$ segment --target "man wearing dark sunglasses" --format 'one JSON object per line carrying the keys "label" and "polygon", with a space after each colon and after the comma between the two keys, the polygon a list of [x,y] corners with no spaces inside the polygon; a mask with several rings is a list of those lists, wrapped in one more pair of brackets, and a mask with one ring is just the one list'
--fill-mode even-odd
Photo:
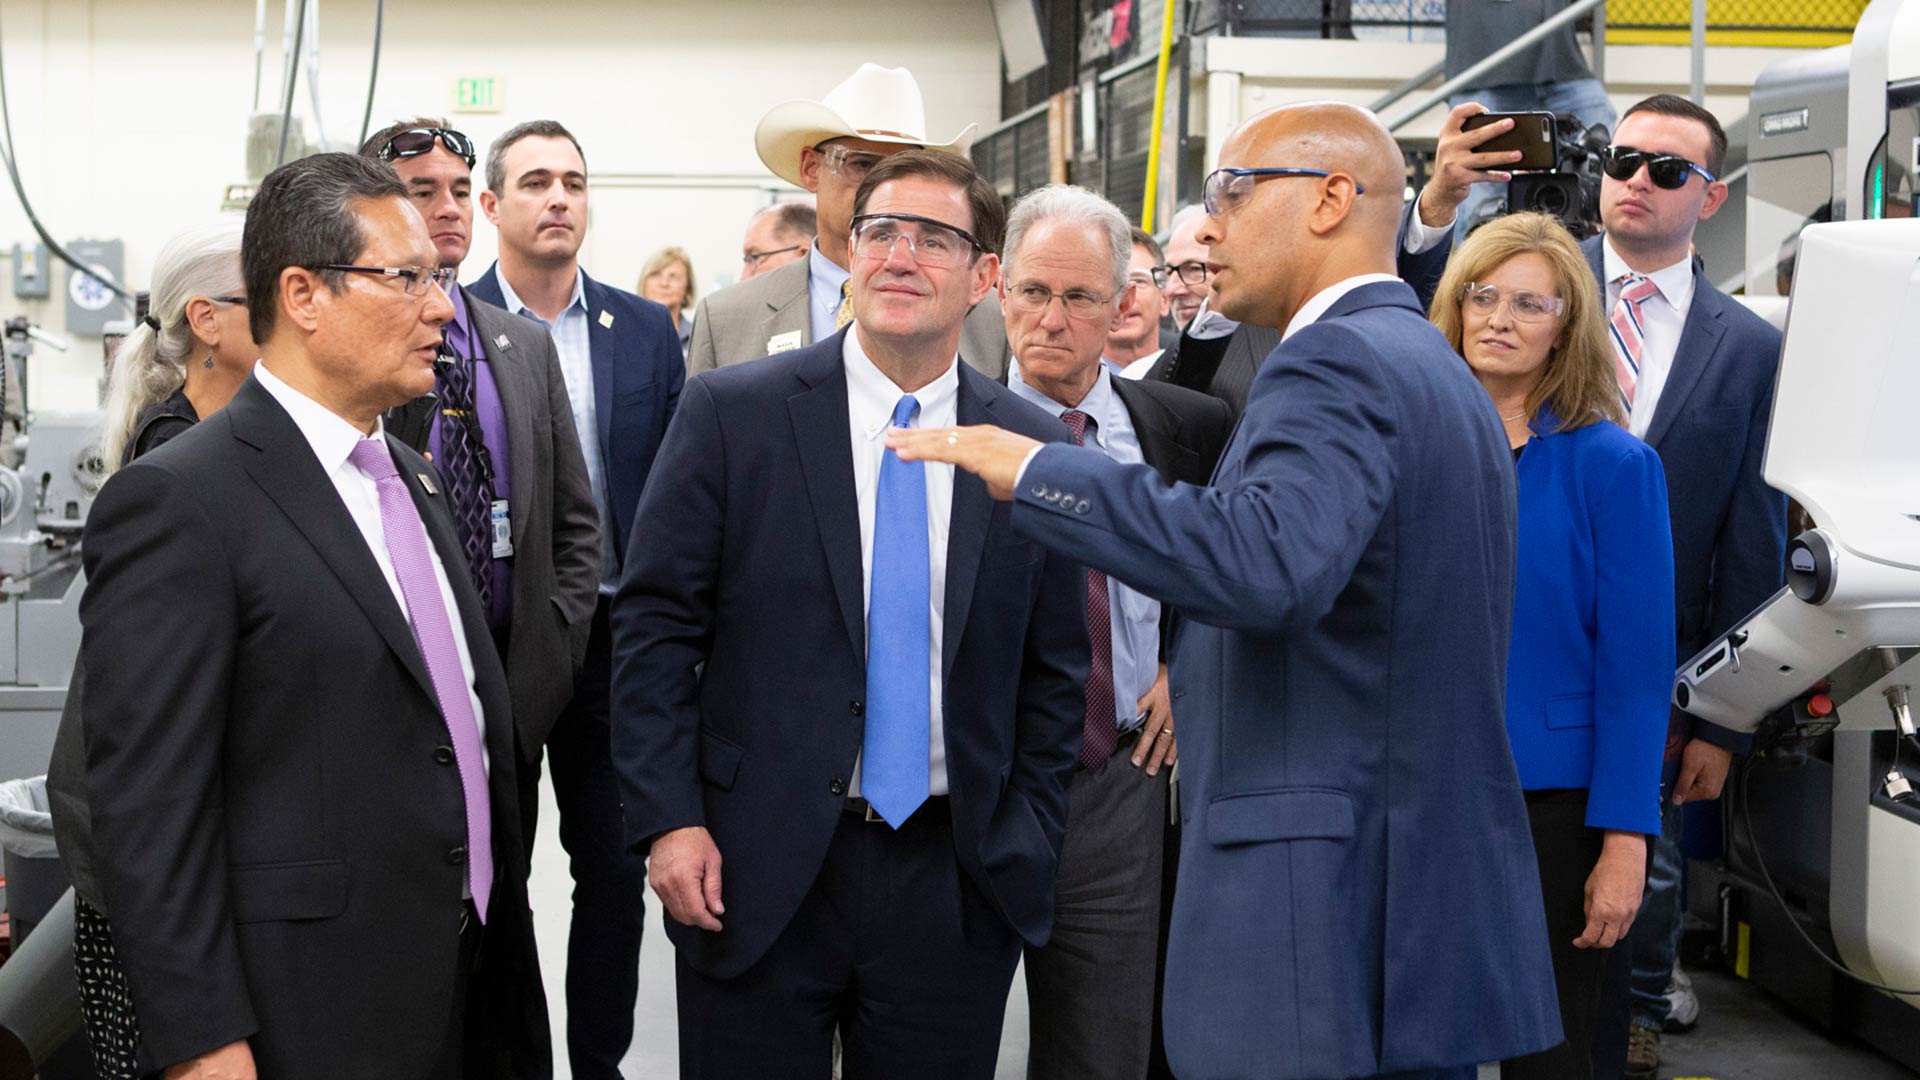
{"label": "man wearing dark sunglasses", "polygon": [[[555,345],[546,328],[448,284],[454,317],[447,325],[433,394],[388,413],[388,430],[432,456],[507,679],[520,766],[522,842],[531,857],[541,751],[573,695],[574,677],[585,657],[601,569],[600,522]],[[369,137],[360,154],[388,162],[406,186],[408,197],[426,222],[443,272],[457,274],[472,240],[474,144],[440,119],[419,118],[391,125]],[[569,1044],[575,1075],[591,1076],[596,1051]],[[594,1002],[619,1002],[618,983],[591,987]],[[627,1044],[614,1035],[598,1053],[617,1061]]]}
{"label": "man wearing dark sunglasses", "polygon": [[[1659,94],[1629,108],[1603,163],[1601,210],[1605,233],[1581,245],[1603,286],[1630,429],[1654,447],[1666,466],[1674,543],[1678,664],[1770,597],[1783,584],[1786,500],[1761,477],[1781,335],[1773,327],[1716,289],[1692,254],[1694,230],[1725,204],[1725,135],[1714,115],[1680,97]],[[1596,1042],[1595,1076],[1620,1077],[1623,1050],[1627,1077],[1654,1077],[1678,939],[1684,866],[1677,847],[1680,803],[1718,798],[1734,751],[1745,750],[1746,738],[1674,710],[1669,730],[1663,834],[1653,846],[1647,897],[1619,959],[1632,962],[1631,1030],[1619,1016]]]}

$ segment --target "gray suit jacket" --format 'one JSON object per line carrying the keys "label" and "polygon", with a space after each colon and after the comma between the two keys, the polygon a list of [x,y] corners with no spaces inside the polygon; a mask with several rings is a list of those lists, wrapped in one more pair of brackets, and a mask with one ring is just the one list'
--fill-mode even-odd
{"label": "gray suit jacket", "polygon": [[[706,370],[767,356],[774,337],[797,332],[799,337],[790,348],[812,343],[809,303],[810,259],[802,259],[726,288],[701,300],[694,318],[692,338],[687,355],[687,373],[690,378]],[[962,360],[991,379],[1004,379],[1008,358],[1003,316],[997,301],[991,294],[970,312],[964,324],[960,352]]]}
{"label": "gray suit jacket", "polygon": [[466,294],[471,321],[494,373],[507,423],[512,483],[513,604],[508,652],[504,659],[518,746],[528,762],[535,760],[558,716],[573,695],[574,679],[584,658],[602,567],[601,527],[555,346],[546,328]]}

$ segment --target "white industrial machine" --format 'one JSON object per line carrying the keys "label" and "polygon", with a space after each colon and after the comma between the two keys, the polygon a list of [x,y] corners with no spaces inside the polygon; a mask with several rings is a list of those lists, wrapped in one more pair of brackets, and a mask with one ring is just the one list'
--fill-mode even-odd
{"label": "white industrial machine", "polygon": [[1725,859],[1689,866],[1689,911],[1717,925],[1728,964],[1832,1028],[1857,1034],[1910,1067],[1920,1068],[1920,996],[1893,993],[1920,989],[1920,758],[1912,713],[1920,682],[1920,355],[1920,0],[1874,0],[1860,20],[1852,45],[1776,64],[1755,84],[1749,123],[1748,292],[1790,300],[1764,473],[1769,484],[1790,496],[1807,515],[1788,547],[1787,587],[1676,671],[1674,704],[1697,716],[1756,735],[1756,754],[1741,767],[1724,798]]}

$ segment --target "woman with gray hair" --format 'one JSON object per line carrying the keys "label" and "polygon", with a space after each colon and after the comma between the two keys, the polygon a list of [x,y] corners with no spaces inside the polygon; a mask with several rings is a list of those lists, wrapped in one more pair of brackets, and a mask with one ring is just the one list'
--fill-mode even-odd
{"label": "woman with gray hair", "polygon": [[162,248],[155,263],[149,311],[119,346],[111,371],[102,438],[102,460],[111,472],[224,407],[248,376],[259,353],[250,333],[240,264],[241,220],[232,218],[179,233]]}

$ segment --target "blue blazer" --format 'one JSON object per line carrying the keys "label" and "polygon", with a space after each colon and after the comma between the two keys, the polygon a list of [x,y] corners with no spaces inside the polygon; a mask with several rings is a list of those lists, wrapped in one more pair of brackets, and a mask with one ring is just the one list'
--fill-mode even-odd
{"label": "blue blazer", "polygon": [[[637,523],[650,539],[635,547],[613,606],[612,752],[623,795],[627,837],[640,850],[664,831],[698,824],[709,829],[724,859],[724,930],[713,933],[666,921],[680,960],[715,978],[730,978],[750,968],[782,932],[818,875],[841,817],[864,731],[866,630],[860,524],[852,461],[841,334],[802,349],[707,372],[691,383],[661,451],[661,473],[643,495]],[[946,568],[943,645],[944,728],[954,847],[960,870],[1000,919],[1032,944],[1044,944],[1051,929],[1054,873],[1066,823],[1068,780],[1077,764],[1089,657],[1081,567],[1014,533],[1009,504],[994,502],[977,476],[955,473]],[[1040,440],[1066,440],[1062,423],[961,364],[957,422],[998,425]]]}
{"label": "blue blazer", "polygon": [[[588,311],[598,439],[613,520],[610,526],[616,556],[623,566],[637,507],[669,423],[677,406],[686,374],[677,334],[664,306],[585,276],[583,289]],[[470,295],[497,306],[505,307],[496,264],[466,289]]]}
{"label": "blue blazer", "polygon": [[1507,666],[1507,726],[1523,788],[1588,788],[1587,825],[1657,835],[1661,828],[1659,789],[1673,670],[1673,572],[1666,486],[1659,458],[1648,446],[1609,420],[1562,432],[1550,410],[1543,410],[1517,466],[1519,521],[1512,641]]}
{"label": "blue blazer", "polygon": [[[1646,437],[1665,467],[1673,541],[1677,667],[1784,587],[1786,498],[1766,484],[1762,474],[1782,337],[1770,324],[1715,288],[1695,261],[1693,298],[1674,359]],[[1670,745],[1695,736],[1730,749],[1744,750],[1750,738],[1673,710]],[[1604,289],[1602,241],[1596,236],[1581,245]]]}
{"label": "blue blazer", "polygon": [[1492,403],[1400,282],[1356,287],[1271,354],[1255,379],[1244,416],[1209,486],[1164,485],[1152,468],[1116,464],[1095,450],[1048,446],[1037,453],[1018,484],[1013,522],[1020,533],[1114,575],[1177,609],[1170,679],[1181,733],[1183,834],[1167,962],[1164,1018],[1169,1062],[1183,1080],[1321,1080],[1494,1061],[1547,1048],[1562,1040],[1531,833],[1502,717],[1517,522],[1512,457]]}

